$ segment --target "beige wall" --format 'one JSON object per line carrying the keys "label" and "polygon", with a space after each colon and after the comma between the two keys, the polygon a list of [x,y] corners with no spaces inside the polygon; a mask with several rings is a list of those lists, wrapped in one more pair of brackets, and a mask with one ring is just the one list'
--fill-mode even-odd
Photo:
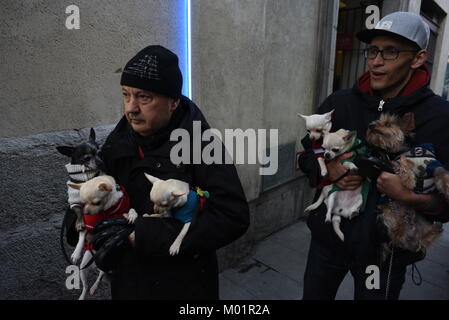
{"label": "beige wall", "polygon": [[437,41],[435,50],[434,65],[431,82],[431,87],[437,95],[441,95],[443,91],[446,70],[448,62],[449,46],[449,0],[436,0],[436,2],[445,13],[446,15],[440,25],[439,35]]}
{"label": "beige wall", "polygon": [[[135,0],[131,1],[103,0],[52,1],[48,0],[27,1],[7,0],[0,4],[0,50],[1,54],[0,73],[0,108],[2,112],[0,119],[0,138],[22,136],[45,132],[74,129],[113,123],[121,117],[121,94],[119,88],[120,75],[114,72],[121,67],[140,49],[147,45],[159,43],[178,53],[180,20],[176,17],[180,14],[178,0]],[[75,3],[80,9],[81,23],[79,30],[69,30],[65,27],[66,7]]]}
{"label": "beige wall", "polygon": [[[315,88],[317,54],[318,10],[319,2],[311,0],[300,1],[296,0],[260,0],[254,1],[231,0],[221,1],[199,0],[194,2],[192,19],[193,41],[192,61],[193,67],[193,98],[201,107],[211,125],[223,132],[223,128],[252,128],[279,129],[279,145],[295,143],[305,134],[303,121],[296,116],[296,112],[313,113],[314,108],[313,103]],[[257,165],[238,166],[239,173],[243,180],[247,197],[251,200],[257,198],[260,192],[262,179]],[[295,174],[292,166],[291,175]]]}

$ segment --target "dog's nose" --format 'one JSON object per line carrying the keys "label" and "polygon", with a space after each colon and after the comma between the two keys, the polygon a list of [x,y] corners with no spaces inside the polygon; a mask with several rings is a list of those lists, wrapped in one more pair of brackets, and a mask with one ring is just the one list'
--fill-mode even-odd
{"label": "dog's nose", "polygon": [[324,155],[325,159],[330,159],[331,157],[332,156],[328,153],[325,153]]}
{"label": "dog's nose", "polygon": [[375,128],[375,124],[371,124],[367,127],[369,127],[369,129],[374,130]]}

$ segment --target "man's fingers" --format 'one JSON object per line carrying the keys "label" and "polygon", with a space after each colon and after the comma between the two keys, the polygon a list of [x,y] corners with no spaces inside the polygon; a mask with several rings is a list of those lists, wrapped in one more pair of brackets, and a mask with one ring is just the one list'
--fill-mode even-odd
{"label": "man's fingers", "polygon": [[359,187],[362,183],[364,178],[358,175],[348,175],[337,183],[337,186],[345,190],[353,190]]}
{"label": "man's fingers", "polygon": [[340,161],[342,161],[350,158],[354,155],[353,154],[352,152],[347,152],[349,153],[345,153],[339,156],[338,159]]}
{"label": "man's fingers", "polygon": [[361,184],[363,182],[364,178],[360,176],[356,175],[349,175],[347,176],[340,181],[347,185],[356,184]]}
{"label": "man's fingers", "polygon": [[359,175],[349,174],[343,179],[349,182],[350,181],[363,181],[364,179],[365,178]]}
{"label": "man's fingers", "polygon": [[361,184],[359,183],[351,183],[349,184],[345,183],[341,183],[336,185],[341,188],[343,190],[354,190],[360,187]]}
{"label": "man's fingers", "polygon": [[349,190],[352,191],[350,190],[355,190],[361,186],[359,185],[350,185],[352,186],[347,186],[345,190]]}
{"label": "man's fingers", "polygon": [[377,186],[379,186],[383,185],[388,178],[394,174],[391,174],[387,172],[383,171],[379,176],[380,177],[378,177],[376,182]]}

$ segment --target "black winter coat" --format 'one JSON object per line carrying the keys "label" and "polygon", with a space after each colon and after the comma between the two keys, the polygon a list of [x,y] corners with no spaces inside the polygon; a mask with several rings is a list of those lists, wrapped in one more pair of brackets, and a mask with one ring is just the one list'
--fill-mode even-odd
{"label": "black winter coat", "polygon": [[[244,234],[249,225],[249,211],[245,195],[233,164],[188,164],[174,165],[170,160],[170,150],[177,142],[169,141],[170,133],[177,128],[184,128],[192,135],[192,121],[201,121],[202,131],[210,127],[195,103],[182,96],[181,102],[171,119],[168,126],[153,136],[144,138],[135,133],[123,117],[107,139],[102,149],[102,158],[105,163],[106,173],[113,176],[120,185],[124,186],[130,197],[131,205],[139,214],[135,226],[135,249],[128,244],[125,254],[114,271],[111,285],[113,299],[218,299],[218,269],[216,255],[216,250],[232,242]],[[196,215],[185,238],[182,243],[179,255],[172,258],[169,254],[169,248],[184,224],[174,218],[142,218],[141,215],[153,212],[153,204],[150,200],[151,183],[145,179],[144,172],[148,173],[162,179],[175,178],[189,183],[191,187],[197,186],[209,192],[210,198],[206,200],[203,210]],[[139,147],[143,153],[144,157],[139,156]]]}
{"label": "black winter coat", "polygon": [[[366,78],[366,74],[352,89],[341,90],[333,93],[322,103],[318,110],[319,115],[335,109],[332,115],[332,132],[341,128],[357,131],[359,137],[364,141],[368,124],[379,118],[381,113],[392,113],[401,115],[407,112],[413,112],[415,117],[415,143],[434,143],[437,158],[449,169],[449,103],[433,93],[427,86],[427,80],[425,85],[408,95],[385,100],[382,108],[380,108],[380,97],[360,89],[364,84],[359,82]],[[325,223],[326,208],[324,204],[309,214],[307,222],[312,234],[313,239],[347,256],[352,262],[362,267],[372,264],[379,265],[380,260],[379,253],[380,236],[376,226],[376,219],[379,212],[377,205],[380,196],[376,189],[374,181],[363,213],[352,219],[341,219],[341,229],[345,236],[345,242],[340,241],[333,230],[330,224]],[[306,151],[299,157],[299,164],[303,172],[307,174],[312,186],[316,186],[319,179],[319,170],[307,136],[302,141]],[[423,255],[398,249],[395,252],[394,265],[401,266],[409,264],[422,259]],[[435,219],[447,219],[449,214],[446,204],[445,212]],[[319,192],[317,192],[314,199],[318,198]]]}

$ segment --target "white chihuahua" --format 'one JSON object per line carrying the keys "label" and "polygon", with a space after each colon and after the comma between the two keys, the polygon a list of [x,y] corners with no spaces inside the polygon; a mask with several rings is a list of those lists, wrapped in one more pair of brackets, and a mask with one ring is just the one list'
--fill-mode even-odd
{"label": "white chihuahua", "polygon": [[[80,189],[80,198],[83,205],[83,209],[85,228],[79,232],[79,240],[75,249],[71,257],[72,262],[76,264],[80,259],[83,249],[85,250],[80,266],[80,276],[83,287],[79,300],[84,300],[87,290],[87,269],[83,269],[92,258],[92,249],[85,242],[87,233],[89,233],[94,229],[95,223],[105,219],[113,217],[124,216],[124,213],[128,213],[127,218],[130,223],[134,223],[138,215],[136,211],[129,207],[129,200],[123,188],[119,187],[112,176],[102,175],[81,184],[69,184],[71,188]],[[99,276],[90,289],[90,295],[94,294],[105,273],[100,270]]]}
{"label": "white chihuahua", "polygon": [[[151,201],[154,203],[154,214],[151,215],[145,214],[144,217],[170,217],[174,215],[170,210],[175,208],[179,208],[186,204],[190,190],[189,185],[185,182],[175,179],[162,180],[151,175],[145,173],[146,178],[153,184],[150,194]],[[169,252],[171,256],[178,254],[182,242],[191,224],[191,219],[188,219],[177,237],[169,249]]]}
{"label": "white chihuahua", "polygon": [[[362,190],[362,186],[361,186],[354,190],[339,190],[331,192],[334,188],[334,184],[332,184],[324,187],[317,201],[305,209],[306,212],[317,209],[321,204],[324,201],[327,207],[326,222],[332,222],[334,230],[340,239],[344,242],[344,236],[340,228],[341,217],[343,217],[351,219],[359,213],[363,203]],[[324,156],[326,160],[330,160],[349,151],[354,144],[356,137],[355,133],[345,129],[341,129],[335,132],[324,134],[323,147],[325,149]],[[354,163],[348,161],[342,163],[343,167],[351,171],[357,171],[357,168]]]}
{"label": "white chihuahua", "polygon": [[297,115],[303,118],[306,122],[306,128],[310,138],[312,141],[312,147],[320,167],[321,175],[323,177],[327,175],[327,170],[323,156],[323,152],[321,139],[323,138],[324,134],[330,132],[332,126],[331,119],[332,113],[335,111],[333,110],[329,112],[324,114],[314,114],[309,116],[303,115],[298,113]]}

